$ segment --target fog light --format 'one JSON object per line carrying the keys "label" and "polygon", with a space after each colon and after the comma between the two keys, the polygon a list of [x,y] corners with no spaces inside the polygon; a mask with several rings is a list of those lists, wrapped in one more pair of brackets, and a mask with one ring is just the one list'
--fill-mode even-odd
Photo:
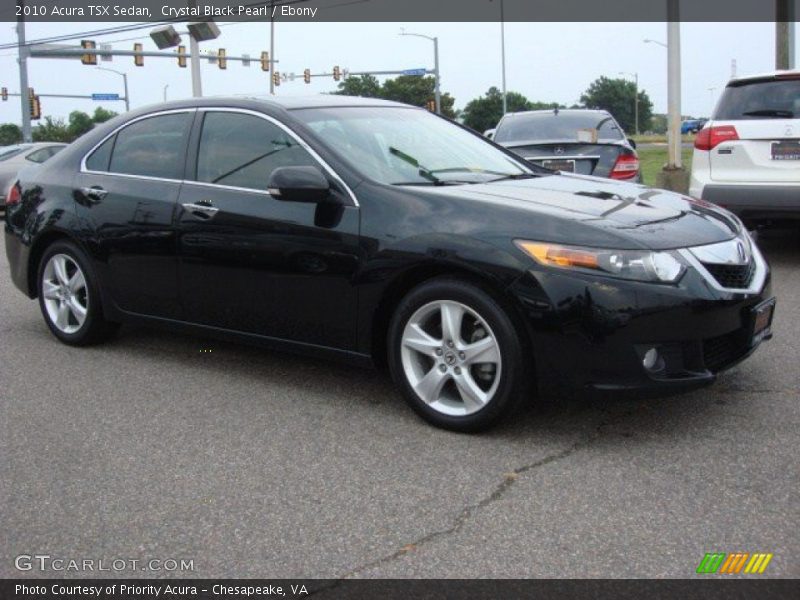
{"label": "fog light", "polygon": [[659,370],[660,364],[661,363],[660,356],[656,348],[651,348],[644,354],[643,361],[643,365],[646,370],[651,371]]}

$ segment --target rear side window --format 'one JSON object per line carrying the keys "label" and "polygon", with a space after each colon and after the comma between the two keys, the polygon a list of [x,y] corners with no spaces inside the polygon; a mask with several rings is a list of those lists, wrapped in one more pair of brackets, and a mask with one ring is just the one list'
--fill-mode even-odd
{"label": "rear side window", "polygon": [[318,166],[311,155],[281,128],[266,120],[252,115],[230,112],[208,112],[204,118],[197,159],[197,181],[266,191],[271,174],[277,168],[283,166]]}
{"label": "rear side window", "polygon": [[107,171],[108,169],[114,142],[117,136],[115,135],[109,138],[98,147],[86,160],[86,168],[91,171]]}
{"label": "rear side window", "polygon": [[191,118],[191,113],[178,113],[150,117],[136,122],[124,128],[117,133],[108,169],[109,172],[172,179],[182,179],[187,137]]}
{"label": "rear side window", "polygon": [[789,80],[769,80],[755,81],[726,87],[718,104],[713,119],[719,120],[764,119],[777,118],[800,118],[800,78]]}

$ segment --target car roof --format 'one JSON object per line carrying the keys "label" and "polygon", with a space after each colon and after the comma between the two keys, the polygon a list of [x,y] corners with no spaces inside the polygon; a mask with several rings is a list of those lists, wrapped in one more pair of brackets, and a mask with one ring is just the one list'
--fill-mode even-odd
{"label": "car roof", "polygon": [[784,77],[791,79],[800,78],[800,70],[776,70],[764,73],[732,78],[727,85],[730,86],[735,86],[738,84],[748,83],[762,80],[766,81]]}
{"label": "car roof", "polygon": [[310,108],[385,106],[386,107],[401,107],[410,108],[407,104],[375,98],[369,98],[329,94],[319,94],[304,96],[208,96],[200,98],[192,98],[179,100],[143,107],[145,111],[160,109],[215,106],[223,105],[249,107],[256,103],[268,107],[287,110]]}
{"label": "car roof", "polygon": [[609,115],[608,111],[600,109],[542,109],[538,110],[510,112],[505,115],[507,117],[534,115],[577,114],[586,114]]}

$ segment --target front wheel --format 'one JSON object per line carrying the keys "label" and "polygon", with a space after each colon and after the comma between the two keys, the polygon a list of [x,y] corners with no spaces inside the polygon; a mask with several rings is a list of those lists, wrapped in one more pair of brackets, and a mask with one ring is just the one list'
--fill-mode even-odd
{"label": "front wheel", "polygon": [[407,401],[416,412],[434,425],[457,431],[477,431],[487,429],[512,412],[522,403],[527,391],[526,370],[523,364],[523,346],[507,310],[494,298],[482,288],[467,282],[451,279],[438,279],[426,283],[413,290],[400,304],[390,326],[389,345],[389,360],[393,378],[401,388]]}

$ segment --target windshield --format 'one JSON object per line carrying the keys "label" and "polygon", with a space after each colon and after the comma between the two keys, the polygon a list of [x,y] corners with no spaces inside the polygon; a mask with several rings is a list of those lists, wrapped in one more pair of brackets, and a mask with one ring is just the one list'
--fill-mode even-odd
{"label": "windshield", "polygon": [[714,119],[723,120],[786,118],[798,118],[800,114],[800,79],[757,81],[743,83],[726,87],[715,112]]}
{"label": "windshield", "polygon": [[0,162],[11,158],[14,156],[18,155],[28,148],[27,146],[21,145],[13,145],[0,148]]}
{"label": "windshield", "polygon": [[478,183],[496,179],[528,176],[533,172],[483,139],[423,110],[397,107],[338,107],[293,110],[293,114],[308,125],[318,136],[336,150],[358,170],[370,178],[381,183],[397,185],[450,185],[464,183]]}
{"label": "windshield", "polygon": [[575,112],[559,111],[558,113],[549,111],[541,113],[514,114],[503,119],[495,132],[494,139],[499,143],[529,142],[544,141],[583,141],[579,136],[579,131],[597,130],[597,140],[616,141],[623,139],[623,133],[613,118],[606,114],[585,111]]}

